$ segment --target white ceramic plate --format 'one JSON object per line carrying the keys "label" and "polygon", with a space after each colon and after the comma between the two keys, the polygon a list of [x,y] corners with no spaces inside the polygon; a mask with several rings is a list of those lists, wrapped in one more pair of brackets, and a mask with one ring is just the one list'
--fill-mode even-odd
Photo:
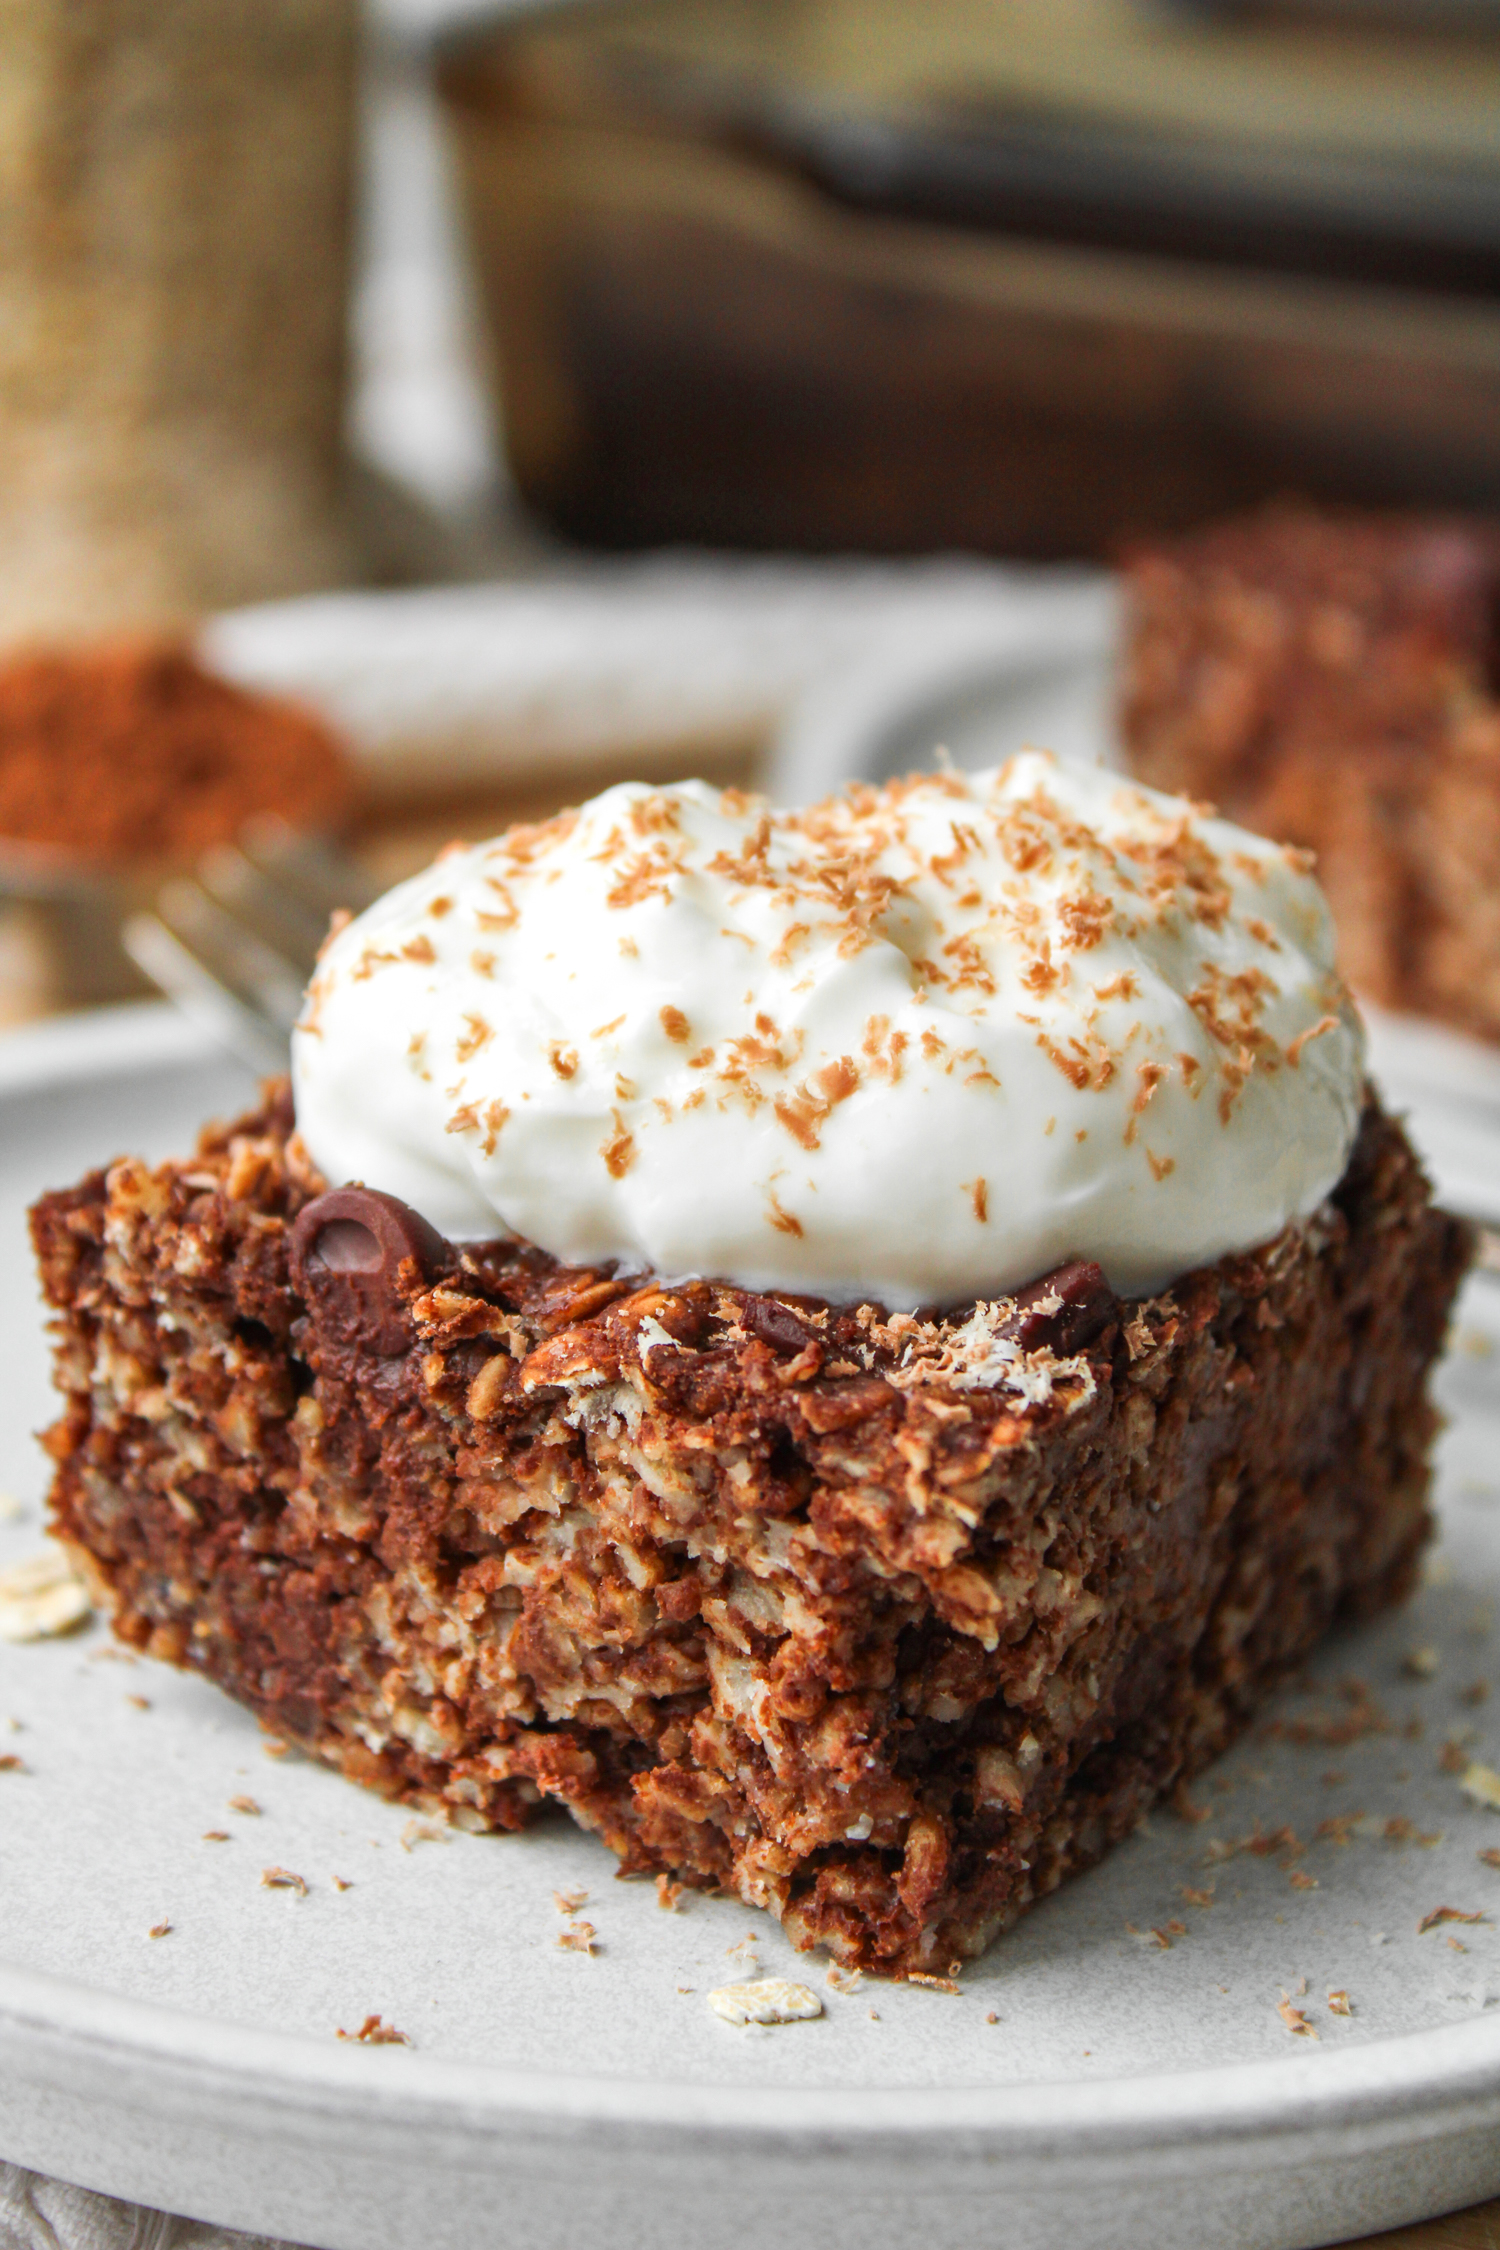
{"label": "white ceramic plate", "polygon": [[[667,1914],[649,1886],[616,1884],[610,1856],[559,1818],[518,1839],[424,1839],[406,1817],[309,1763],[268,1758],[252,1721],[201,1681],[115,1657],[101,1627],[60,1643],[0,1647],[0,1742],[27,1770],[0,1773],[0,2155],[136,2200],[342,2250],[574,2250],[591,2241],[649,2250],[686,2240],[716,2250],[763,2232],[785,2245],[1077,2246],[1308,2246],[1416,2218],[1500,2192],[1500,1873],[1477,1856],[1500,1843],[1500,1818],[1469,1804],[1438,1760],[1444,1737],[1470,1729],[1473,1755],[1500,1760],[1497,1705],[1462,1700],[1500,1654],[1500,1289],[1472,1282],[1444,1376],[1443,1536],[1433,1577],[1406,1614],[1332,1644],[1278,1716],[1339,1734],[1342,1678],[1364,1678],[1392,1726],[1348,1743],[1255,1737],[1200,1783],[1201,1825],[1163,1811],[1105,1864],[1039,1908],[950,1994],[908,1987],[836,1990],[765,1921],[730,1903],[695,1899]],[[0,1479],[26,1511],[0,1528],[0,1561],[37,1547],[45,1465],[29,1436],[50,1410],[21,1213],[29,1197],[123,1148],[168,1153],[249,1089],[164,1010],[55,1024],[0,1044]],[[1461,1043],[1395,1026],[1381,1029],[1382,1067],[1401,1093],[1416,1087],[1418,1132],[1454,1138],[1459,1189],[1483,1188],[1500,1155],[1500,1064]],[[824,1995],[822,2021],[735,2032],[709,2013],[705,1992],[745,1970],[734,1948],[752,1931],[761,1968],[801,1975]],[[558,1949],[554,1889],[580,1889],[601,1944],[593,1958]],[[411,2049],[338,2043],[372,2011],[411,2036]],[[1217,1857],[1219,1847],[1287,1825],[1306,1848]],[[1285,1990],[1319,2037],[1294,2037],[1277,2011]],[[259,1883],[272,1864],[305,1878],[307,1897]],[[1492,1918],[1417,1930],[1442,1905]],[[1432,1678],[1402,1669],[1414,1645],[1439,1652]],[[1347,1844],[1318,1826],[1357,1813]],[[1330,2013],[1328,1991],[1348,1991],[1353,2015]]]}

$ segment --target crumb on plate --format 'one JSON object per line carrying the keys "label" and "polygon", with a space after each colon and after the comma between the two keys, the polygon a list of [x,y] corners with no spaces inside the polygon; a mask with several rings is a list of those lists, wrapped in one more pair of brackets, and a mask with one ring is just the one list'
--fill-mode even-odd
{"label": "crumb on plate", "polygon": [[773,2025],[821,2017],[824,2011],[821,1999],[807,1986],[779,1978],[769,1978],[751,1982],[726,1985],[708,1993],[708,2005],[722,2020],[737,2026],[752,2024]]}
{"label": "crumb on plate", "polygon": [[260,1878],[260,1885],[265,1888],[294,1890],[299,1897],[306,1898],[308,1894],[308,1886],[301,1876],[281,1866],[263,1868]]}

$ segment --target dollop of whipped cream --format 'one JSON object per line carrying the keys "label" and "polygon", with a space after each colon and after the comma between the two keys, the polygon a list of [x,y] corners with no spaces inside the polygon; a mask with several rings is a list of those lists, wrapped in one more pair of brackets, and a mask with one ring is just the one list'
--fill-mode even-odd
{"label": "dollop of whipped cream", "polygon": [[553,821],[449,852],[340,930],[326,949],[293,1044],[296,1110],[307,1149],[330,1182],[360,1181],[402,1197],[453,1238],[520,1234],[558,1257],[911,1308],[1007,1293],[1074,1255],[1096,1259],[1120,1293],[1149,1293],[1190,1268],[1263,1242],[1323,1200],[1344,1169],[1362,1107],[1363,1033],[1334,967],[1331,917],[1304,857],[1112,773],[1025,752],[993,772],[923,775],[790,813],[699,783],[619,786]]}

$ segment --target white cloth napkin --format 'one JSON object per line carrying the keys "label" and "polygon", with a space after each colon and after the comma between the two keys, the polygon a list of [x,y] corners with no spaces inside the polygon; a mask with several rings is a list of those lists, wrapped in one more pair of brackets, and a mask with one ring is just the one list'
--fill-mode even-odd
{"label": "white cloth napkin", "polygon": [[148,2210],[20,2169],[0,2160],[0,2250],[296,2250],[296,2246]]}

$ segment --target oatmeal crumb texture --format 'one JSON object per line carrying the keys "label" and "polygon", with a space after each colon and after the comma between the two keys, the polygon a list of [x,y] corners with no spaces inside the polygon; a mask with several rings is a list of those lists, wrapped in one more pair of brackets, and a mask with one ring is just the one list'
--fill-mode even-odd
{"label": "oatmeal crumb texture", "polygon": [[712,1991],[707,1995],[709,2008],[726,2022],[739,2026],[752,2023],[765,2025],[778,2024],[821,2017],[824,2012],[820,1998],[808,1986],[778,1978],[768,1978],[756,1982],[731,1984]]}
{"label": "oatmeal crumb texture", "polygon": [[[393,1243],[376,1305],[320,1254],[319,1180],[278,1091],[264,1108],[157,1170],[127,1159],[40,1203],[32,1219],[58,1344],[53,1521],[130,1648],[218,1680],[289,1742],[436,1822],[515,1830],[556,1801],[617,1853],[626,1872],[734,1895],[849,1969],[946,1981],[1032,1903],[1134,1828],[1147,1807],[1218,1755],[1335,1618],[1371,1613],[1409,1588],[1427,1530],[1428,1374],[1470,1246],[1465,1230],[1436,1212],[1401,1130],[1370,1105],[1344,1179],[1312,1217],[1149,1298],[1119,1300],[1096,1268],[1074,1261],[1012,1297],[917,1313],[567,1266],[518,1241],[450,1246],[398,1207],[371,1206]],[[1347,1741],[1383,1722],[1362,1688],[1329,1721]],[[1234,1849],[1293,1852],[1297,1839],[1258,1833]],[[303,1878],[273,1867],[262,1880],[302,1893]]]}
{"label": "oatmeal crumb texture", "polygon": [[53,1548],[0,1572],[0,1639],[22,1642],[63,1635],[83,1623],[92,1611],[87,1590],[62,1550]]}

